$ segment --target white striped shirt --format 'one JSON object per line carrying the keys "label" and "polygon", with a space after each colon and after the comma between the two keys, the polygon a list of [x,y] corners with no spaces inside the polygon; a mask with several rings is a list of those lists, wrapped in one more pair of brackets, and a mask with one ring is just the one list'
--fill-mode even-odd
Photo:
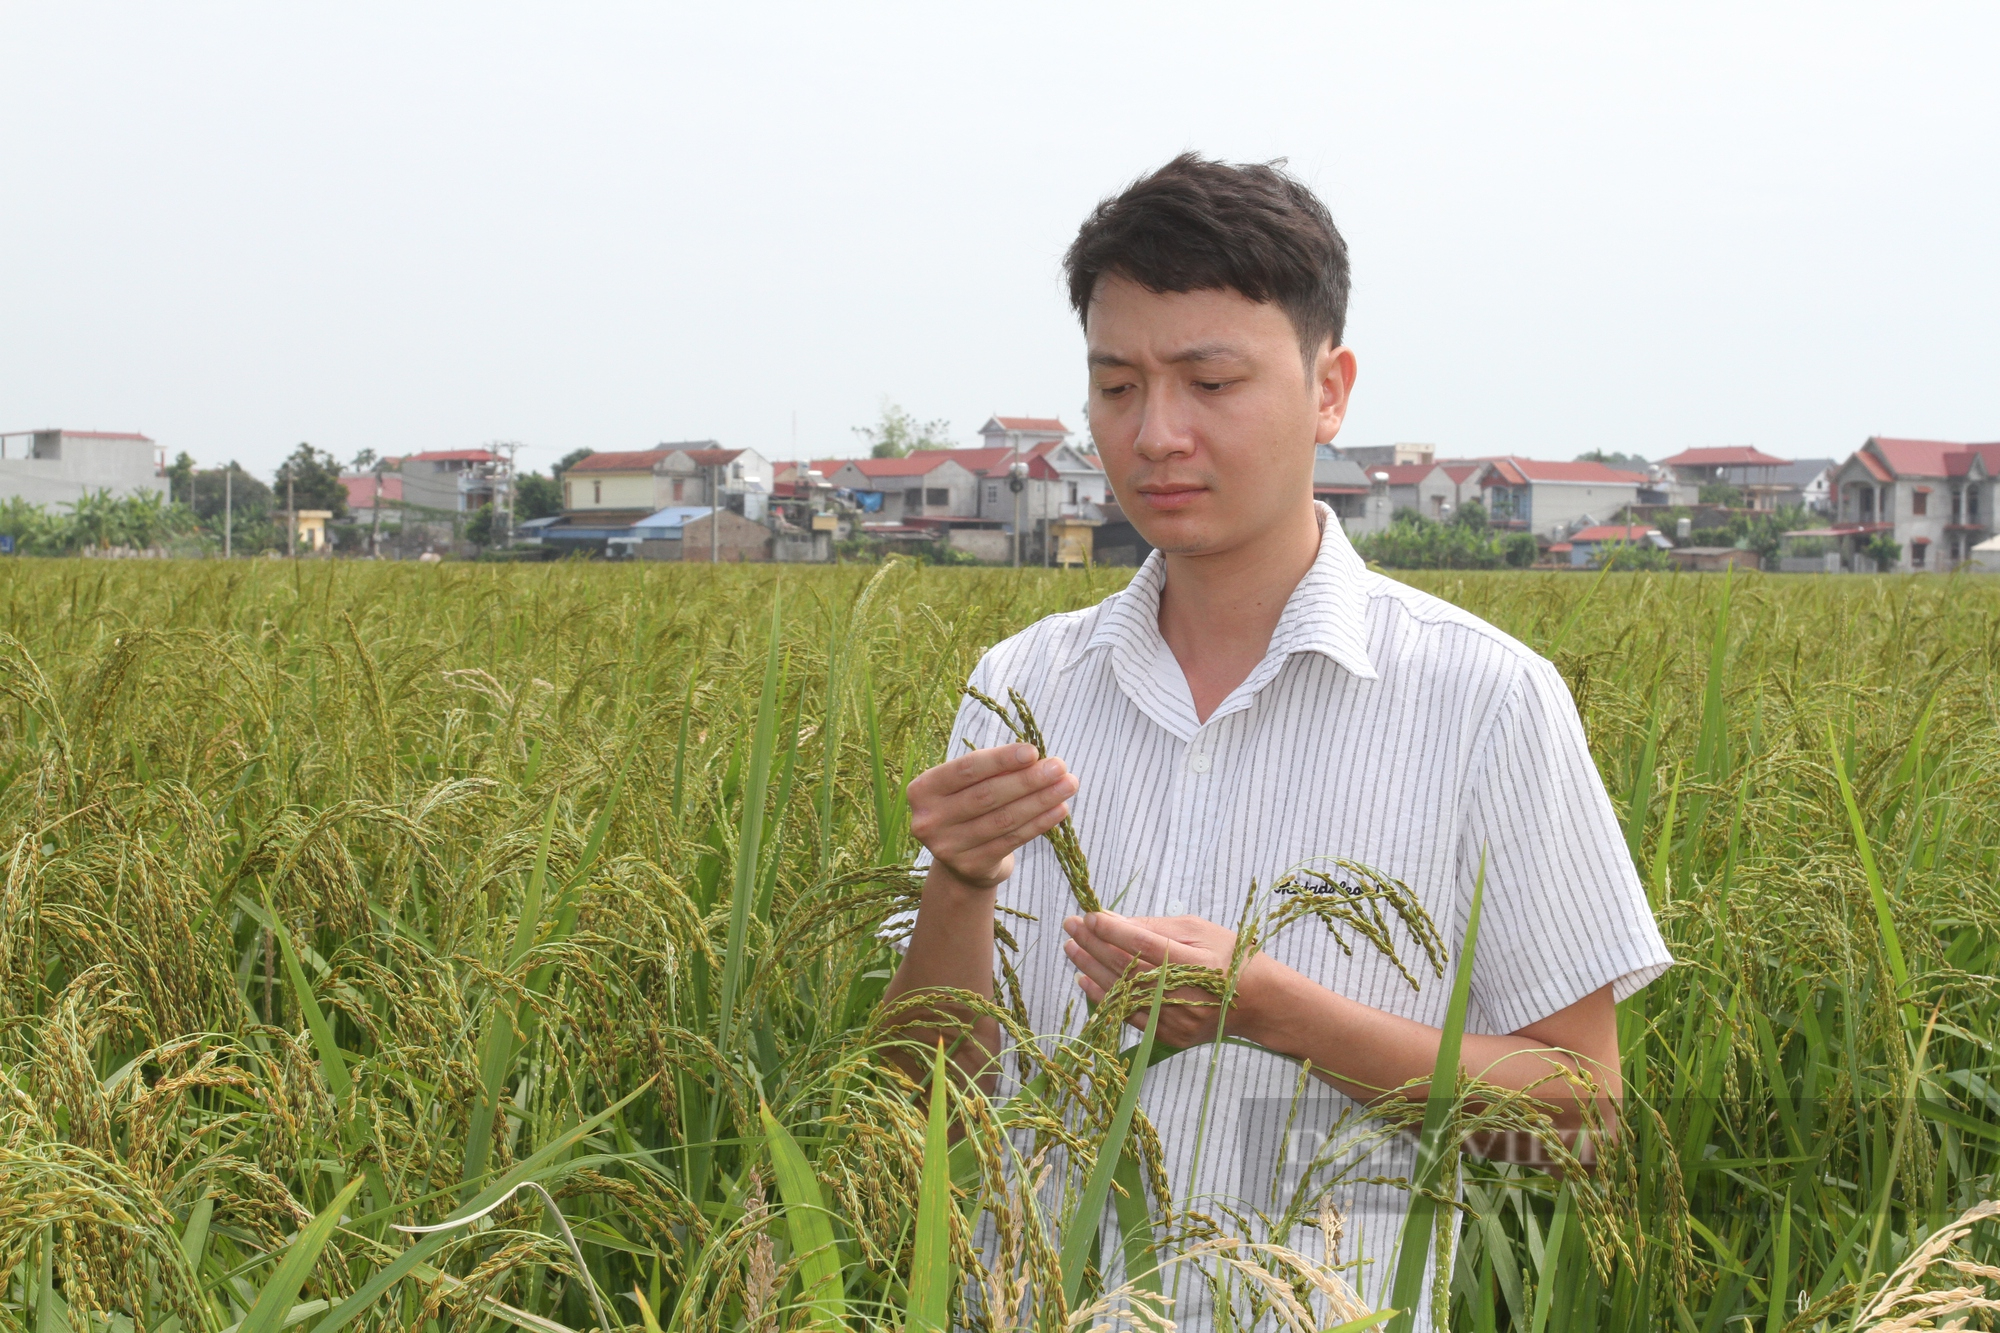
{"label": "white striped shirt", "polygon": [[[1286,604],[1264,658],[1203,723],[1157,619],[1165,566],[1156,551],[1124,590],[1083,611],[1048,617],[986,652],[971,683],[1002,702],[1016,688],[1034,709],[1051,749],[1081,781],[1071,809],[1100,899],[1123,915],[1196,915],[1236,929],[1251,881],[1267,889],[1290,868],[1317,858],[1346,858],[1404,883],[1418,896],[1455,956],[1484,848],[1485,884],[1468,1031],[1513,1033],[1608,985],[1623,1000],[1671,966],[1565,685],[1553,665],[1472,614],[1367,570],[1323,505],[1320,552]],[[1298,1064],[1268,1052],[1234,1044],[1177,1055],[1149,1072],[1141,1103],[1160,1134],[1178,1205],[1202,1201],[1274,1213],[1268,1176],[1298,1083]],[[1077,910],[1048,843],[1023,848],[998,900],[1037,919],[1009,923],[1021,947],[1017,963],[1034,1032],[1075,1032],[1084,1016],[1060,921]],[[1445,1020],[1453,961],[1439,979],[1411,937],[1391,929],[1420,990],[1359,936],[1349,957],[1317,922],[1304,920],[1262,945],[1276,959],[1346,998],[1436,1027]],[[1356,1285],[1381,1301],[1407,1194],[1377,1185],[1344,1191],[1350,1234],[1342,1258],[1370,1258]],[[1313,1080],[1310,1114],[1291,1128],[1293,1163],[1354,1103]],[[951,733],[951,753],[1011,741],[995,717],[966,699]],[[1404,1174],[1410,1167],[1406,1139],[1376,1151],[1357,1175]],[[1184,1329],[1208,1326],[1202,1294],[1181,1283],[1177,1315]],[[1205,1125],[1194,1181],[1196,1123]],[[1312,1252],[1309,1233],[1286,1240]]]}

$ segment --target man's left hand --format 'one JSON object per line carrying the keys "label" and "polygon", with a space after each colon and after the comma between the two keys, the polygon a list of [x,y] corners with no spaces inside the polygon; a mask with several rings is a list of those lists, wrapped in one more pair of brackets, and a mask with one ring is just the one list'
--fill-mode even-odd
{"label": "man's left hand", "polygon": [[[1128,918],[1108,911],[1066,918],[1064,951],[1077,969],[1079,985],[1093,1004],[1100,1003],[1129,969],[1149,970],[1164,961],[1227,971],[1237,942],[1234,931],[1194,916]],[[1222,1029],[1225,1035],[1259,1042],[1272,992],[1289,969],[1258,951],[1244,961]],[[1181,987],[1165,992],[1155,1039],[1186,1048],[1216,1039],[1221,997],[1196,987]],[[1149,1006],[1141,1005],[1127,1019],[1135,1027],[1144,1030]]]}

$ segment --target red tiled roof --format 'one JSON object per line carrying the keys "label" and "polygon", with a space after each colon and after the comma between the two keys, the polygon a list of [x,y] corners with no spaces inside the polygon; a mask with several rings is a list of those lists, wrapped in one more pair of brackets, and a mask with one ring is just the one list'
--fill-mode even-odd
{"label": "red tiled roof", "polygon": [[[700,467],[720,466],[731,462],[745,452],[741,449],[711,448],[680,450]],[[677,451],[668,449],[669,453]]]}
{"label": "red tiled roof", "polygon": [[1660,533],[1657,528],[1640,525],[1599,525],[1585,528],[1573,534],[1570,539],[1572,543],[1628,542],[1637,543]]}
{"label": "red tiled roof", "polygon": [[1017,456],[1024,460],[1037,460],[1058,447],[1061,441],[1041,441],[1017,451],[1007,447],[959,449],[949,451],[949,456],[976,475],[983,476],[1003,474]]}
{"label": "red tiled roof", "polygon": [[1887,482],[1894,478],[1882,461],[1864,449],[1853,456],[1876,481]]}
{"label": "red tiled roof", "polygon": [[1464,463],[1460,464],[1440,464],[1454,485],[1461,485],[1469,478],[1478,472],[1485,464],[1479,463]]}
{"label": "red tiled roof", "polygon": [[852,466],[869,479],[885,479],[926,475],[952,456],[953,451],[919,451],[902,458],[869,458],[836,460],[836,469]]}
{"label": "red tiled roof", "polygon": [[1748,446],[1694,448],[1662,460],[1663,465],[1678,467],[1785,466],[1791,461],[1774,457]]}
{"label": "red tiled roof", "polygon": [[1879,460],[1893,475],[1942,477],[1967,475],[1973,456],[1981,456],[1990,471],[2000,462],[2000,444],[1963,444],[1935,441],[1873,437],[1864,446],[1860,456],[1867,458],[1871,452],[1879,456]]}
{"label": "red tiled roof", "polygon": [[422,452],[406,456],[402,461],[448,462],[453,461],[478,462],[488,462],[499,461],[498,455],[483,449],[469,449]]}
{"label": "red tiled roof", "polygon": [[1070,433],[1068,429],[1059,419],[1049,418],[1015,417],[996,417],[994,419],[1004,430],[1026,432],[1052,432],[1066,435]]}
{"label": "red tiled roof", "polygon": [[[343,476],[341,480],[347,491],[347,502],[350,508],[372,508],[375,502],[375,489],[376,479],[373,473]],[[384,472],[381,477],[381,496],[384,501],[400,502],[403,498],[403,477],[397,472]]]}
{"label": "red tiled roof", "polygon": [[593,453],[571,465],[567,472],[651,472],[655,465],[670,454],[679,451],[669,448],[638,451],[618,451]]}
{"label": "red tiled roof", "polygon": [[1557,483],[1619,485],[1641,485],[1647,480],[1643,475],[1610,467],[1597,462],[1552,462],[1509,456],[1488,460],[1503,483],[1517,486],[1536,482]]}

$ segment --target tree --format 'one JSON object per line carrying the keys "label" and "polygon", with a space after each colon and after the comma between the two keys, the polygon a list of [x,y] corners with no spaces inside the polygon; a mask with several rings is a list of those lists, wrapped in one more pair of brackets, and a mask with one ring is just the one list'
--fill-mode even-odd
{"label": "tree", "polygon": [[901,457],[916,451],[948,450],[956,446],[948,437],[949,423],[942,418],[920,423],[901,407],[885,397],[879,422],[873,427],[858,426],[851,429],[870,444],[871,456],[878,458]]}
{"label": "tree", "polygon": [[356,453],[351,465],[351,469],[356,472],[365,472],[371,470],[378,460],[378,454],[371,448],[363,448]]}
{"label": "tree", "polygon": [[515,519],[520,522],[559,514],[563,507],[562,487],[560,481],[531,472],[515,479]]}
{"label": "tree", "polygon": [[571,451],[562,457],[552,468],[552,474],[558,480],[568,470],[583,459],[592,455],[595,451],[588,448],[580,448]]}
{"label": "tree", "polygon": [[1728,482],[1714,481],[1700,485],[1698,496],[1700,504],[1731,508],[1743,508],[1744,498],[1742,490]]}
{"label": "tree", "polygon": [[195,462],[187,452],[181,451],[164,475],[168,485],[167,499],[169,503],[190,503],[191,481],[195,471]]}
{"label": "tree", "polygon": [[492,504],[488,503],[480,506],[468,519],[464,528],[464,537],[471,543],[482,548],[491,545],[494,539],[494,512]]}
{"label": "tree", "polygon": [[1595,567],[1629,571],[1663,571],[1675,569],[1675,563],[1667,551],[1648,542],[1612,542],[1601,546]]}
{"label": "tree", "polygon": [[1903,545],[1895,540],[1887,533],[1878,533],[1860,548],[1860,553],[1874,560],[1880,572],[1892,570],[1902,561]]}
{"label": "tree", "polygon": [[1488,526],[1489,516],[1484,503],[1475,497],[1463,502],[1452,516],[1452,522],[1460,526],[1478,529],[1483,529]]}
{"label": "tree", "polygon": [[1650,465],[1649,461],[1637,455],[1599,449],[1593,449],[1577,456],[1575,461],[1594,462],[1613,467],[1643,472]]}
{"label": "tree", "polygon": [[314,449],[309,443],[301,443],[277,470],[274,494],[282,496],[288,482],[292,483],[294,503],[298,509],[329,510],[336,520],[347,518],[347,490],[340,478],[340,464],[330,453]]}

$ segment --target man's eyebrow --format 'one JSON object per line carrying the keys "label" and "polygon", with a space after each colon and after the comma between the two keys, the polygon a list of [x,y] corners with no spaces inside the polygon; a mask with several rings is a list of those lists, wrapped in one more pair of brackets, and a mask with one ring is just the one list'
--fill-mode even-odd
{"label": "man's eyebrow", "polygon": [[1225,343],[1210,342],[1198,344],[1182,350],[1166,358],[1168,364],[1200,363],[1241,358],[1243,354],[1240,349]]}
{"label": "man's eyebrow", "polygon": [[[1245,353],[1231,344],[1213,342],[1193,345],[1164,358],[1168,364],[1205,363],[1224,360],[1242,359]],[[1130,368],[1135,364],[1127,359],[1108,352],[1094,352],[1089,354],[1087,362],[1091,367]]]}

